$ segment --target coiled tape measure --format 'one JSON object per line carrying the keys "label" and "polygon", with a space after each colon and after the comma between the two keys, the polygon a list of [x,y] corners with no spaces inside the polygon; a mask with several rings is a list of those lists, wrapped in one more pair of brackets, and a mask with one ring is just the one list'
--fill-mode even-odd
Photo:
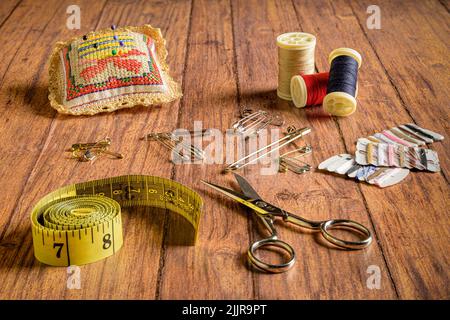
{"label": "coiled tape measure", "polygon": [[121,207],[147,206],[167,209],[183,216],[193,227],[195,240],[197,235],[202,205],[202,199],[197,193],[183,185],[171,180],[153,176],[135,175],[127,175],[75,184],[63,187],[48,194],[37,203],[31,213],[32,232],[35,257],[41,262],[53,266],[81,265],[97,261],[112,255],[120,249],[123,243],[121,213]]}

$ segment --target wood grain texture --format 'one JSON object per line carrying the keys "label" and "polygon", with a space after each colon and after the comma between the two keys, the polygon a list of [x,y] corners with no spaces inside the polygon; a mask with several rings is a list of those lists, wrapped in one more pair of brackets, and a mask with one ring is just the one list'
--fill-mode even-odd
{"label": "wood grain texture", "polygon": [[2,0],[2,4],[0,7],[0,28],[4,23],[11,15],[17,7],[20,4],[21,0],[4,0],[3,2]]}
{"label": "wood grain texture", "polygon": [[[370,44],[374,48],[378,58],[397,94],[403,106],[417,124],[426,128],[433,128],[438,132],[450,132],[448,108],[442,108],[438,106],[448,106],[450,98],[447,88],[450,68],[450,62],[444,55],[449,50],[448,36],[450,32],[450,15],[446,10],[442,10],[442,5],[435,1],[422,1],[406,3],[400,7],[400,1],[385,1],[379,3],[384,24],[383,22],[380,30],[363,30]],[[444,176],[448,179],[450,148],[448,139],[442,142],[429,146],[439,153]],[[352,3],[353,10],[361,25],[364,26],[365,22],[364,8],[368,6],[368,1]],[[396,50],[387,50],[392,42],[397,43]],[[417,26],[421,26],[420,32],[417,32]],[[399,40],[401,34],[407,35]],[[434,19],[428,19],[431,15]]]}
{"label": "wood grain texture", "polygon": [[[287,1],[191,0],[179,1],[78,1],[82,14],[81,30],[68,30],[65,25],[69,1],[5,0],[0,7],[0,40],[2,45],[0,72],[0,183],[3,187],[0,202],[0,298],[23,299],[409,299],[449,299],[449,174],[448,122],[449,78],[448,45],[450,41],[448,2],[442,1],[379,1],[382,21],[381,30],[368,30],[366,25],[368,1],[327,0]],[[403,183],[385,190],[316,171],[301,176],[290,173],[269,176],[261,174],[261,166],[250,166],[241,171],[264,198],[290,211],[311,219],[350,218],[369,226],[375,233],[375,241],[368,250],[348,252],[327,247],[318,235],[276,223],[280,238],[293,245],[298,255],[298,262],[288,274],[270,275],[254,272],[247,266],[245,254],[250,242],[262,237],[250,211],[203,186],[200,178],[237,188],[233,175],[220,174],[223,164],[173,165],[168,151],[158,144],[138,140],[144,133],[182,128],[192,129],[195,121],[202,121],[203,128],[216,128],[223,132],[236,120],[240,105],[277,112],[296,127],[310,126],[313,132],[304,139],[314,147],[313,155],[305,159],[315,167],[323,160],[337,153],[354,152],[355,139],[397,124],[412,122],[444,134],[447,140],[429,146],[439,152],[443,172],[434,174],[414,172]],[[165,211],[152,209],[126,210],[124,214],[124,247],[113,257],[81,267],[82,290],[66,289],[67,272],[65,268],[48,267],[36,261],[33,255],[29,218],[31,208],[43,195],[63,185],[122,174],[146,174],[172,178],[198,191],[205,201],[197,246],[174,245],[178,221]],[[140,25],[147,23],[160,28],[167,41],[172,76],[182,84],[184,96],[179,102],[150,108],[138,107],[90,117],[59,116],[49,105],[47,97],[47,60],[54,42],[113,25]],[[359,77],[358,111],[349,118],[331,118],[319,107],[300,109],[276,97],[277,75],[276,35],[291,31],[304,31],[317,35],[316,67],[319,72],[329,70],[328,55],[334,48],[347,46],[362,52],[363,62]],[[63,151],[73,142],[96,140],[105,136],[113,138],[113,148],[127,155],[123,160],[100,159],[91,165],[70,160]],[[370,264],[381,268],[381,290],[369,290],[366,284]]]}
{"label": "wood grain texture", "polygon": [[[448,250],[448,186],[442,175],[412,172],[406,182],[388,189],[382,190],[361,184],[360,188],[371,216],[393,280],[400,298],[430,298],[435,296],[449,296],[448,287],[439,284],[448,282],[448,273],[444,271],[450,263],[446,254]],[[366,8],[353,9],[348,1],[336,1],[319,3],[315,1],[297,2],[297,12],[306,29],[319,34],[317,52],[329,52],[338,46],[348,46],[363,53],[363,63],[358,81],[362,89],[358,99],[358,112],[351,117],[337,120],[347,150],[354,152],[356,138],[399,124],[414,121],[402,102],[385,69],[378,58],[388,50],[375,51],[365,36],[365,20],[362,24],[355,16],[354,11],[363,14]],[[320,17],[324,17],[335,29],[323,29],[307,12],[316,11]],[[329,66],[326,55],[317,55],[316,60],[319,71],[327,70]],[[404,73],[405,80],[412,86],[416,85],[415,79]],[[436,129],[430,123],[427,127],[448,135],[448,132]],[[343,40],[336,37],[336,34],[350,35]],[[420,31],[415,32],[418,37],[428,37]],[[405,6],[397,5],[396,10],[400,13]],[[425,212],[433,212],[432,218]],[[399,43],[399,38],[390,43]],[[436,283],[430,279],[439,279]],[[390,29],[384,32],[395,32]],[[405,88],[401,92],[405,92],[409,89]],[[440,144],[436,142],[433,147]]]}
{"label": "wood grain texture", "polygon": [[[168,115],[179,107],[176,102],[172,109],[164,108],[139,108],[122,112],[120,119],[116,118],[114,113],[104,114],[94,117],[83,117],[79,118],[57,115],[51,123],[48,135],[44,144],[43,149],[23,191],[19,205],[20,209],[22,199],[28,199],[24,205],[23,214],[14,216],[11,228],[6,229],[5,239],[19,239],[19,235],[27,241],[20,241],[21,246],[28,245],[28,249],[18,252],[27,254],[27,267],[37,266],[30,273],[30,279],[37,277],[41,282],[53,281],[59,276],[63,284],[67,276],[65,270],[61,268],[54,271],[45,267],[46,273],[40,277],[35,274],[40,272],[41,266],[32,256],[30,232],[27,225],[29,212],[33,203],[57,186],[104,177],[132,173],[141,173],[170,177],[172,164],[168,161],[158,161],[161,152],[166,153],[159,145],[143,142],[138,139],[146,132],[168,130],[172,118]],[[48,298],[47,294],[70,298],[74,297],[91,298],[97,297],[106,298],[125,298],[132,296],[147,298],[155,298],[164,215],[157,211],[146,211],[132,216],[131,221],[125,220],[124,225],[135,237],[125,235],[125,239],[136,239],[137,243],[125,241],[124,249],[112,258],[121,262],[113,263],[83,266],[81,274],[86,275],[85,281],[97,289],[89,291],[77,291],[65,290],[64,286],[59,286],[60,291],[16,290],[17,297],[30,297]],[[170,52],[177,61],[184,59],[186,35],[178,31],[187,29],[188,17],[180,15],[189,9],[190,2],[176,2],[157,6],[158,10],[152,9],[153,20],[167,36],[169,40],[179,44]],[[78,141],[92,141],[109,135],[113,141],[114,148],[127,155],[128,161],[112,161],[108,167],[101,161],[95,162],[89,167],[68,159],[68,155],[59,151],[67,149],[68,144]],[[138,25],[146,23],[150,15],[146,15],[147,4],[122,6],[115,1],[92,11],[106,16],[98,16],[92,28],[106,28],[113,22],[123,25]],[[137,260],[143,267],[140,273],[132,273],[136,278],[129,277]],[[17,274],[10,272],[12,286],[17,285],[14,280]],[[182,68],[173,70],[175,78],[181,74]],[[125,259],[120,259],[120,255],[127,253],[133,255]],[[128,278],[125,288],[117,285]],[[14,260],[5,260],[6,267],[10,266]],[[153,246],[145,246],[148,242],[156,244]],[[45,108],[48,109],[48,103],[45,99]],[[147,278],[146,282],[141,281],[142,277]],[[36,286],[40,286],[40,282],[34,282]],[[140,113],[139,120],[134,119]],[[150,214],[155,217],[147,219]],[[14,254],[10,253],[9,257],[13,258]],[[125,132],[117,128],[124,128]],[[22,228],[19,232],[18,225]]]}
{"label": "wood grain texture", "polygon": [[[191,185],[200,191],[205,200],[204,213],[201,223],[199,244],[192,248],[167,246],[165,252],[165,259],[161,282],[161,299],[173,298],[178,299],[222,299],[229,298],[238,299],[253,298],[251,274],[245,270],[245,254],[249,239],[246,229],[247,219],[237,203],[229,203],[224,207],[228,200],[207,189],[200,183],[200,179],[226,185],[233,181],[232,176],[219,174],[224,165],[208,165],[208,169],[203,165],[175,166],[174,180]],[[202,121],[204,128],[217,128],[224,132],[235,119],[238,109],[236,98],[237,92],[233,56],[232,18],[229,1],[194,1],[192,10],[189,37],[189,51],[186,63],[184,94],[178,127],[192,129],[195,121]]]}
{"label": "wood grain texture", "polygon": [[[396,92],[399,100],[410,115],[412,122],[424,127],[443,133],[448,136],[450,132],[448,107],[443,109],[441,106],[448,106],[450,97],[448,89],[450,63],[443,53],[448,52],[450,28],[449,21],[450,16],[448,11],[442,9],[441,3],[434,1],[423,1],[402,4],[398,1],[383,1],[378,4],[382,11],[382,17],[386,20],[379,33],[363,30]],[[411,279],[407,284],[399,286],[401,296],[406,297],[432,298],[435,292],[445,295],[449,295],[449,288],[441,285],[430,285],[429,279],[441,278],[442,283],[449,283],[449,274],[442,271],[448,268],[450,261],[446,253],[449,249],[448,191],[449,155],[449,139],[429,146],[439,153],[443,178],[435,175],[422,175],[419,187],[424,189],[415,191],[425,196],[417,198],[412,193],[410,198],[420,203],[403,219],[417,221],[416,231],[411,234],[421,233],[422,237],[412,237],[412,253],[405,253],[404,259],[409,262],[400,264],[402,272]],[[365,18],[362,14],[364,6],[363,2],[352,3],[353,11],[363,26]],[[387,43],[397,42],[396,50],[388,50]],[[431,221],[422,212],[436,211]],[[397,33],[406,35],[399,42]],[[421,201],[428,204],[426,206],[420,205]],[[428,243],[426,247],[420,244],[424,242]],[[435,224],[442,226],[436,230]],[[419,24],[420,31],[416,32]],[[396,29],[396,34],[391,31]]]}
{"label": "wood grain texture", "polygon": [[[50,15],[46,14],[47,7],[43,4],[37,4],[32,1],[23,1],[2,27],[2,36],[18,35],[16,41],[10,41],[6,49],[6,66],[1,88],[2,122],[0,129],[3,136],[1,143],[5,151],[2,155],[2,182],[8,185],[3,194],[1,228],[2,281],[2,296],[16,298],[34,297],[39,298],[63,297],[65,289],[55,284],[65,282],[66,274],[62,269],[54,272],[43,270],[33,257],[28,214],[32,205],[37,199],[36,194],[43,196],[41,187],[46,187],[43,183],[52,170],[52,166],[41,169],[39,163],[45,153],[40,152],[48,146],[47,140],[53,135],[52,126],[56,112],[48,108],[46,82],[47,76],[46,61],[51,50],[51,45],[61,37],[70,37],[72,32],[59,26],[65,24],[64,16],[67,5],[56,1],[47,4],[55,10]],[[98,21],[99,15],[94,11],[85,17],[86,21]],[[35,47],[36,39],[50,45],[43,47]],[[40,183],[33,187],[33,182],[38,176],[42,179]],[[54,171],[55,177],[66,168],[62,165],[60,170]],[[22,28],[18,28],[16,19],[22,22]],[[45,276],[40,275],[49,274],[51,281],[46,281]],[[102,4],[99,2],[96,8],[99,12]],[[47,286],[49,290],[39,290],[43,286]],[[51,191],[52,186],[43,191]],[[41,281],[34,281],[29,279],[41,279]],[[22,282],[16,279],[28,279]]]}
{"label": "wood grain texture", "polygon": [[[277,50],[274,39],[280,34],[299,28],[299,23],[293,5],[289,2],[265,2],[264,6],[260,1],[233,1],[236,36],[237,67],[239,78],[241,103],[252,108],[265,107],[269,110],[280,112],[288,125],[313,128],[311,134],[304,139],[314,147],[313,156],[306,159],[315,167],[326,156],[342,153],[344,149],[336,123],[320,108],[295,109],[290,103],[276,97],[277,75],[276,64],[268,65],[266,61],[277,61]],[[351,252],[331,249],[322,242],[320,236],[294,228],[286,228],[278,224],[280,238],[294,246],[299,256],[297,265],[292,272],[275,275],[255,273],[255,290],[259,298],[266,299],[308,299],[339,298],[345,296],[349,298],[395,298],[395,293],[390,284],[389,274],[385,268],[385,264],[376,243],[367,250]],[[279,174],[275,177],[261,175],[259,168],[251,167],[244,173],[269,201],[277,203],[284,208],[312,220],[323,220],[337,217],[353,219],[367,225],[372,224],[357,185],[351,181],[315,172],[311,174],[297,175],[293,173]],[[383,282],[387,286],[381,291],[371,291],[367,289],[365,280],[367,267],[372,264],[378,265],[383,271]],[[253,241],[262,236],[253,232]],[[336,137],[333,143],[329,143],[330,136]],[[300,23],[300,29],[307,31],[303,27]],[[254,15],[258,19],[249,19]],[[252,231],[257,228],[252,224]],[[281,152],[291,150],[287,148]],[[318,281],[311,281],[312,277]]]}

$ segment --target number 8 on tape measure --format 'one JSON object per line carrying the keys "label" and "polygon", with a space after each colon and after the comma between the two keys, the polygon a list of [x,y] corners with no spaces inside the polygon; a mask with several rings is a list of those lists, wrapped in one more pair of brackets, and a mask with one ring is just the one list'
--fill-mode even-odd
{"label": "number 8 on tape measure", "polygon": [[195,241],[197,234],[202,204],[202,199],[196,192],[174,181],[158,177],[138,175],[129,175],[86,182],[67,186],[54,191],[48,194],[37,203],[31,214],[32,232],[35,257],[40,261],[49,265],[58,266],[81,265],[97,261],[112,255],[120,249],[123,243],[121,213],[121,207],[147,206],[168,209],[184,217],[193,227]]}

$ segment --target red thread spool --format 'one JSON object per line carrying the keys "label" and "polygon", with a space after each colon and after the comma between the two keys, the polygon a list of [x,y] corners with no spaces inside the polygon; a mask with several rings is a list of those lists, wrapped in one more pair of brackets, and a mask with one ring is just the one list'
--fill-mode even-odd
{"label": "red thread spool", "polygon": [[308,106],[318,105],[322,104],[323,100],[327,93],[327,89],[329,74],[329,72],[323,72],[325,73],[320,73],[305,75],[299,75],[293,76],[291,80],[290,87],[292,99],[296,107],[301,108]]}

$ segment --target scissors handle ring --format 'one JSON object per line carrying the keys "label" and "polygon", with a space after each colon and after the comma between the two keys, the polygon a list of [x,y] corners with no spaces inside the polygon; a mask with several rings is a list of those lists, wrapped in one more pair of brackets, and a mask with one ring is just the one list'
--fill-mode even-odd
{"label": "scissors handle ring", "polygon": [[[357,222],[351,220],[337,219],[335,220],[330,220],[322,222],[319,227],[324,238],[331,243],[335,245],[343,248],[352,249],[362,249],[370,245],[372,241],[372,236],[370,230],[364,226]],[[365,238],[359,241],[349,241],[338,238],[329,233],[329,230],[336,228],[345,228],[357,233],[365,236]]]}
{"label": "scissors handle ring", "polygon": [[[294,264],[296,257],[294,249],[287,243],[281,240],[270,238],[256,241],[249,247],[248,252],[248,258],[251,264],[255,266],[260,270],[272,273],[280,273],[288,271]],[[270,247],[270,246],[279,248],[283,250],[288,256],[287,262],[279,264],[273,264],[267,263],[258,258],[255,252],[262,247]]]}

